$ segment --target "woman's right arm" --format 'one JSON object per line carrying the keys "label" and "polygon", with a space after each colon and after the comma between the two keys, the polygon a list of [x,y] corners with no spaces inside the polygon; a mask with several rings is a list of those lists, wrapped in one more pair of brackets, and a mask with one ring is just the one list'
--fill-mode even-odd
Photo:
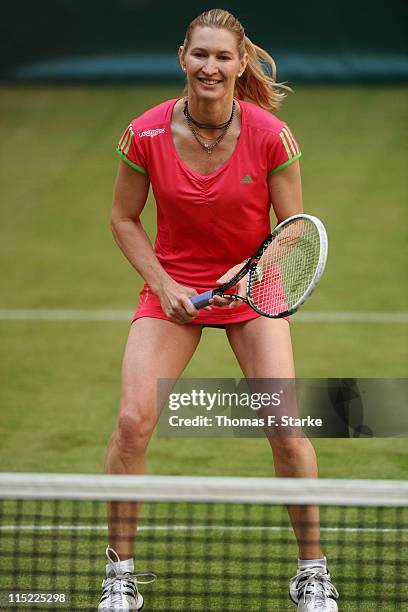
{"label": "woman's right arm", "polygon": [[149,188],[149,178],[131,167],[120,159],[115,185],[113,202],[110,222],[113,235],[117,244],[131,264],[135,268],[148,284],[153,292],[159,297],[164,312],[173,322],[184,323],[197,316],[198,312],[191,303],[190,297],[197,294],[195,290],[178,284],[166,273],[155,255],[152,244],[141,223],[140,216],[147,200]]}

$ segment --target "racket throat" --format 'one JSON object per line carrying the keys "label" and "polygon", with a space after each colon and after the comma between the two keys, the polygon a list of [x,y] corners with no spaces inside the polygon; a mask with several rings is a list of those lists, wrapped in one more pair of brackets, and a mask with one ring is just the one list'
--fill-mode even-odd
{"label": "racket throat", "polygon": [[222,297],[231,300],[231,301],[236,300],[244,302],[246,301],[246,298],[237,294],[218,294]]}

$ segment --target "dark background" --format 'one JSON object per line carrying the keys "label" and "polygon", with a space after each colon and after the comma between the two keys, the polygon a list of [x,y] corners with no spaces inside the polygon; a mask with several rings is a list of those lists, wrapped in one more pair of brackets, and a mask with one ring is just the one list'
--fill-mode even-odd
{"label": "dark background", "polygon": [[[129,0],[4,0],[1,4],[0,49],[0,80],[60,80],[173,80],[181,77],[176,56],[177,46],[182,43],[187,24],[196,16],[213,5],[209,2]],[[251,40],[270,52],[278,62],[278,78],[309,81],[355,81],[376,80],[403,81],[408,79],[407,27],[408,3],[401,0],[374,2],[369,0],[311,1],[269,2],[253,0],[216,3],[238,16]]]}

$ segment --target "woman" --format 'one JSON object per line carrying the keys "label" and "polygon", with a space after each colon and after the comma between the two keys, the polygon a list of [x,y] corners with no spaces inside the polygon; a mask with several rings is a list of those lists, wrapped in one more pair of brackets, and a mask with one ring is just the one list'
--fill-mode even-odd
{"label": "woman", "polygon": [[[215,9],[203,13],[191,23],[179,52],[180,65],[187,78],[186,97],[160,104],[132,122],[121,139],[117,150],[121,157],[116,183],[111,222],[115,239],[127,258],[146,281],[129,335],[123,362],[121,403],[117,427],[108,444],[105,467],[107,473],[144,474],[146,449],[156,423],[155,395],[157,378],[178,379],[198,345],[203,325],[224,326],[229,341],[246,378],[291,378],[295,376],[288,321],[262,318],[245,304],[214,298],[211,306],[198,312],[189,299],[231,276],[233,267],[250,255],[270,230],[269,214],[271,202],[278,222],[302,211],[302,204],[298,146],[288,127],[268,111],[277,109],[284,96],[274,81],[275,68],[272,58],[247,38],[240,23],[226,11]],[[291,507],[289,511],[299,546],[298,572],[290,583],[290,595],[300,611],[337,612],[337,592],[331,583],[319,540],[318,509],[314,507]],[[106,580],[99,610],[138,610],[144,605],[133,575],[132,547],[136,524],[135,504],[116,503],[109,506],[108,513],[110,539]],[[310,442],[303,438],[276,438],[270,440],[277,477],[317,477],[316,457]],[[158,228],[154,250],[141,224],[140,218],[151,182],[157,204]],[[273,78],[264,75],[259,57],[271,66]],[[241,282],[238,288],[242,295],[246,291]]]}

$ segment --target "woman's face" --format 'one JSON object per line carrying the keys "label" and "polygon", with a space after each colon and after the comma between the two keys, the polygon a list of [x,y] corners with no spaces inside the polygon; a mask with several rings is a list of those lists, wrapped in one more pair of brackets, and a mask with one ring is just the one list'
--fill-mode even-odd
{"label": "woman's face", "polygon": [[233,96],[236,78],[245,70],[247,62],[246,54],[240,61],[236,38],[233,33],[225,29],[206,27],[195,27],[191,35],[190,45],[184,53],[184,48],[180,46],[179,55],[181,66],[186,72],[189,92],[194,93],[199,97],[214,100],[222,98],[228,95]]}

